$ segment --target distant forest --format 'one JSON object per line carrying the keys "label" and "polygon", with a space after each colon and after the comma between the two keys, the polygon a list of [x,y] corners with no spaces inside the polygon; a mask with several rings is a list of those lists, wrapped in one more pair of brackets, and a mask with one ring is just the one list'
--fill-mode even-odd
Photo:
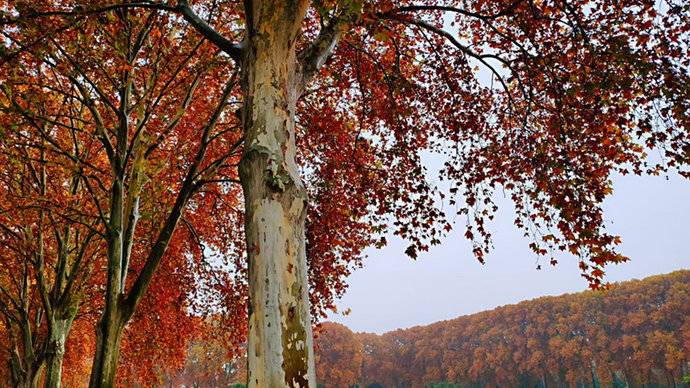
{"label": "distant forest", "polygon": [[362,388],[395,387],[681,387],[688,387],[690,352],[690,271],[678,271],[670,274],[616,284],[609,292],[590,291],[553,297],[545,297],[455,319],[379,335],[353,332],[341,324],[324,323],[317,339],[317,373],[319,384],[327,388],[358,386]]}
{"label": "distant forest", "polygon": [[[344,325],[328,322],[321,325],[316,338],[316,367],[319,386],[326,388],[388,388],[409,387],[440,388],[528,387],[533,388],[572,387],[581,388],[628,387],[633,388],[690,387],[690,269],[663,275],[614,284],[609,291],[590,291],[553,297],[545,297],[429,325],[394,331],[381,335],[353,332]],[[241,387],[246,378],[244,359],[228,360],[222,341],[215,339],[195,343],[190,347],[185,367],[176,376],[166,376],[164,385],[211,387],[227,386]]]}

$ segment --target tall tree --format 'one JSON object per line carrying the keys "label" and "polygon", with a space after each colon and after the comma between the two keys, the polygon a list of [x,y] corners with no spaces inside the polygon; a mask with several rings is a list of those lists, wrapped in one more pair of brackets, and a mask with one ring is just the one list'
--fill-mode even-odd
{"label": "tall tree", "polygon": [[[19,140],[6,143],[11,151],[23,144],[41,158],[35,164],[41,167],[43,162],[70,178],[68,189],[78,192],[85,205],[71,202],[70,195],[56,190],[22,197],[39,217],[54,217],[55,245],[66,252],[66,259],[36,269],[37,280],[55,268],[56,298],[69,307],[79,304],[80,294],[65,291],[83,275],[76,253],[96,237],[101,250],[97,267],[106,297],[98,327],[91,382],[92,386],[114,386],[122,335],[150,285],[164,255],[168,258],[163,268],[168,274],[168,282],[151,301],[163,303],[157,310],[172,309],[175,316],[188,305],[171,299],[179,289],[177,280],[190,274],[190,254],[196,253],[196,267],[204,268],[210,265],[202,260],[206,250],[229,254],[228,246],[241,246],[233,231],[241,219],[236,210],[238,199],[232,183],[236,178],[234,166],[241,137],[230,101],[238,83],[236,77],[219,82],[218,73],[225,73],[228,60],[217,55],[217,50],[194,35],[184,34],[184,26],[159,14],[121,9],[98,17],[79,18],[61,34],[50,34],[56,26],[49,23],[20,24],[20,28],[4,30],[5,41],[21,50],[3,57],[15,66],[5,73],[2,95],[4,120]],[[30,180],[32,175],[6,167],[7,179]],[[81,233],[65,227],[60,217],[89,230]],[[26,40],[49,33],[35,45],[22,45]],[[53,179],[50,184],[62,190],[66,179]],[[207,224],[211,219],[224,226],[210,229]],[[194,289],[187,285],[180,296],[181,300]],[[52,385],[60,385],[59,371]],[[26,228],[41,223],[26,221]],[[169,332],[170,339],[184,339]],[[58,332],[64,336],[70,325]],[[24,4],[17,4],[17,9],[22,13]],[[182,214],[190,208],[187,219]]]}
{"label": "tall tree", "polygon": [[[21,379],[27,384],[38,377],[39,370],[46,369],[46,386],[52,387],[59,386],[66,338],[82,301],[82,296],[97,255],[103,251],[91,218],[86,215],[91,210],[78,174],[47,155],[45,142],[40,141],[39,132],[48,132],[52,124],[35,122],[33,127],[16,115],[4,115],[5,124],[18,129],[5,133],[0,148],[0,175],[2,203],[0,207],[0,251],[3,261],[0,283],[0,306],[7,332],[12,340],[16,340],[13,365],[13,377],[15,385],[22,385]],[[86,152],[74,137],[61,139],[75,156],[80,157]],[[43,101],[47,110],[51,106],[66,107],[60,101],[48,98]],[[78,127],[72,126],[72,132],[66,131],[65,135],[74,134]]]}
{"label": "tall tree", "polygon": [[[690,6],[679,0],[655,1],[552,0],[450,1],[446,2],[370,1],[247,0],[241,4],[223,1],[165,2],[145,1],[120,3],[66,2],[48,5],[27,2],[3,12],[3,25],[39,20],[60,20],[54,31],[90,15],[137,7],[164,11],[185,21],[232,59],[241,74],[241,111],[244,142],[238,172],[244,195],[245,236],[249,263],[249,386],[315,386],[307,276],[306,239],[308,235],[311,273],[317,286],[316,310],[342,291],[342,278],[359,259],[362,246],[385,243],[384,234],[389,230],[412,242],[406,252],[414,258],[451,229],[441,205],[445,202],[459,207],[458,213],[466,217],[465,236],[474,242],[473,253],[482,261],[492,242],[488,222],[497,210],[492,194],[502,189],[517,207],[516,225],[532,238],[531,248],[544,257],[559,249],[578,255],[583,274],[593,287],[601,287],[605,264],[627,260],[614,249],[620,240],[605,231],[600,203],[612,191],[610,177],[613,172],[655,173],[678,166],[687,176],[688,149],[688,21]],[[440,176],[451,181],[452,198],[445,199],[435,181],[426,176],[423,155],[428,150],[446,157]],[[114,299],[107,301],[103,336],[115,338],[120,319]],[[44,36],[38,34],[6,50],[10,57]],[[650,165],[645,153],[654,148],[661,148],[664,161]],[[112,377],[115,363],[109,350],[102,367]],[[157,258],[143,271],[148,279],[159,262]],[[117,241],[108,249],[111,257],[121,256]],[[308,194],[320,202],[308,211]],[[115,274],[120,271],[119,260],[110,260]],[[217,8],[217,18],[201,19]]]}

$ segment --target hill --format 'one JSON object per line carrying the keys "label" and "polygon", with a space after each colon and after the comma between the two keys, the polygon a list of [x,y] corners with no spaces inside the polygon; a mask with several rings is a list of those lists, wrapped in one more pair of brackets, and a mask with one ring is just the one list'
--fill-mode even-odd
{"label": "hill", "polygon": [[325,387],[347,387],[357,384],[362,387],[457,387],[539,387],[572,386],[585,387],[614,386],[621,387],[682,386],[683,377],[690,373],[690,271],[685,270],[616,284],[610,291],[590,291],[553,297],[544,297],[454,319],[382,334],[354,333],[341,324],[324,323],[317,339],[317,380]]}

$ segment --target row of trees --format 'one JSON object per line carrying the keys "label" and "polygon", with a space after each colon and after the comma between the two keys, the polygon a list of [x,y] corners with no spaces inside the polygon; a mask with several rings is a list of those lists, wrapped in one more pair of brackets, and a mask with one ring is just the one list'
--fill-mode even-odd
{"label": "row of trees", "polygon": [[[0,379],[21,387],[36,387],[41,379],[50,388],[69,381],[82,387],[90,371],[92,386],[108,386],[114,383],[119,358],[122,363],[118,376],[119,382],[150,381],[163,369],[182,365],[188,340],[194,335],[197,317],[208,308],[243,306],[246,300],[234,294],[232,273],[243,245],[237,226],[242,219],[237,210],[239,187],[221,183],[236,176],[232,166],[239,156],[239,118],[228,113],[237,108],[231,97],[238,80],[236,75],[220,83],[221,74],[230,73],[231,60],[218,55],[216,49],[176,20],[158,14],[124,8],[95,17],[51,18],[24,21],[4,29],[2,88],[0,92],[0,199],[0,307],[3,362]],[[11,11],[31,16],[33,4],[20,2]],[[61,374],[64,356],[68,373]]]}
{"label": "row of trees", "polygon": [[[605,292],[588,292],[541,298],[426,326],[394,331],[381,335],[353,332],[341,324],[326,322],[319,327],[316,343],[316,371],[321,386],[328,387],[476,387],[499,386],[507,387],[590,386],[640,387],[647,386],[680,387],[689,374],[690,346],[690,271],[679,272],[616,284],[613,289]],[[201,386],[241,386],[246,377],[246,359],[238,353],[228,353],[227,340],[221,329],[222,317],[216,316],[207,319],[174,323],[196,329],[194,339],[186,342],[181,339],[191,337],[171,327],[164,328],[180,336],[180,344],[157,338],[155,330],[150,330],[144,338],[136,338],[126,344],[123,350],[125,358],[120,375],[123,385]],[[69,386],[82,386],[88,374],[88,348],[94,346],[93,341],[75,340],[67,342],[71,357],[67,358],[65,382]],[[88,336],[84,329],[74,328],[76,336]]]}
{"label": "row of trees", "polygon": [[555,297],[545,297],[426,326],[394,331],[382,335],[354,333],[340,324],[326,323],[317,341],[317,376],[324,387],[372,386],[395,387],[424,387],[428,384],[448,382],[448,386],[492,387],[613,386],[639,387],[646,386],[680,387],[684,377],[690,374],[690,271],[678,271],[670,274],[617,284],[612,290],[604,292],[586,292]]}
{"label": "row of trees", "polygon": [[[503,190],[517,208],[516,225],[532,237],[535,254],[544,255],[560,250],[578,255],[583,274],[594,288],[603,286],[604,264],[627,260],[615,250],[620,240],[606,232],[601,203],[611,191],[611,173],[655,173],[676,169],[686,176],[690,148],[688,36],[690,5],[680,0],[571,1],[485,0],[448,2],[263,0],[223,1],[0,0],[0,294],[2,374],[15,385],[58,387],[65,378],[62,365],[90,370],[90,387],[111,387],[131,375],[147,381],[157,372],[136,358],[144,357],[162,368],[181,363],[179,353],[204,313],[223,314],[222,332],[232,346],[248,341],[249,386],[315,386],[312,317],[322,316],[345,287],[344,279],[361,260],[364,247],[386,245],[385,235],[393,232],[411,242],[406,252],[413,258],[441,240],[453,227],[447,204],[456,206],[479,261],[491,247],[490,221],[497,210],[493,193]],[[421,161],[431,151],[446,159],[440,174],[451,183],[449,199]],[[476,77],[476,65],[493,75],[489,84]],[[649,150],[660,151],[660,163],[648,163]]]}

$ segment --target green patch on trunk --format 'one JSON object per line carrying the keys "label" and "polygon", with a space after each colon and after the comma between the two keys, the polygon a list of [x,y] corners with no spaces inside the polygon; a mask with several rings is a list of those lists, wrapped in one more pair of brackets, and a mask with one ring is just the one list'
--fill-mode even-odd
{"label": "green patch on trunk", "polygon": [[283,369],[285,376],[285,382],[288,387],[308,387],[308,348],[306,342],[307,335],[304,327],[301,323],[295,305],[288,308],[285,319],[286,323],[282,329],[283,365]]}

